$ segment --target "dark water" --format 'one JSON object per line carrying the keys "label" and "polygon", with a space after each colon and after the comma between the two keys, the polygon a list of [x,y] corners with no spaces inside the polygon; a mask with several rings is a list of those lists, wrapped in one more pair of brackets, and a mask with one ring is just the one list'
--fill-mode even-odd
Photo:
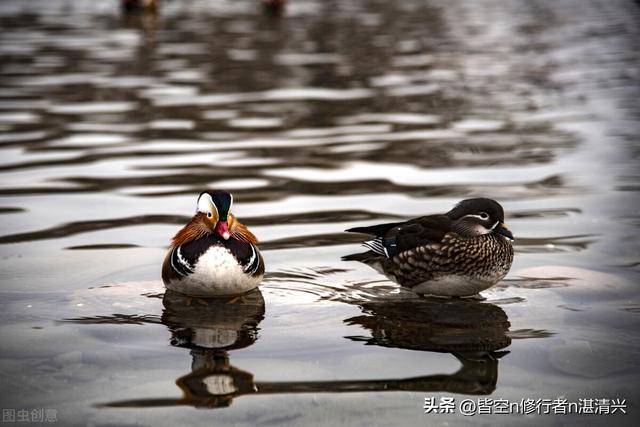
{"label": "dark water", "polygon": [[[640,391],[638,195],[640,116],[640,7],[632,1],[291,1],[284,17],[267,16],[255,1],[166,1],[158,15],[121,16],[115,1],[7,1],[0,2],[0,216],[0,388],[2,409],[54,409],[59,423],[97,425],[462,425],[470,419],[460,414],[424,414],[424,398],[490,399],[626,399],[626,415],[475,415],[473,421],[490,424],[635,424],[638,420]],[[457,201],[469,196],[489,196],[502,202],[516,239],[516,260],[506,280],[484,293],[486,302],[418,300],[364,266],[339,261],[357,247],[358,237],[341,232],[348,227],[446,211]],[[261,239],[268,272],[260,291],[240,301],[203,304],[164,293],[159,268],[169,239],[194,210],[196,195],[204,188],[226,188],[235,194],[235,212]]]}

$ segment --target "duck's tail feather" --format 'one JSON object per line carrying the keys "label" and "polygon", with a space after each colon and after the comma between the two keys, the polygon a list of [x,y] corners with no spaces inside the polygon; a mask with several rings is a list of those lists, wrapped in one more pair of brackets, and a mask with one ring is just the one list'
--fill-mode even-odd
{"label": "duck's tail feather", "polygon": [[355,261],[365,263],[372,262],[378,259],[381,256],[377,254],[370,250],[365,252],[346,255],[341,257],[341,260],[346,261]]}
{"label": "duck's tail feather", "polygon": [[379,237],[383,236],[391,229],[404,223],[402,222],[397,222],[393,223],[379,224],[378,225],[362,227],[356,227],[345,230],[346,232],[350,232],[367,234]]}

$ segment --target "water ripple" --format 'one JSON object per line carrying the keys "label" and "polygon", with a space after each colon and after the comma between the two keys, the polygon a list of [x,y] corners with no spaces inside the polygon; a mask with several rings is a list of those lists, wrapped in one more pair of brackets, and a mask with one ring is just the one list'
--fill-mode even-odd
{"label": "water ripple", "polygon": [[[283,14],[266,14],[253,1],[164,1],[158,13],[120,14],[116,0],[0,1],[0,192],[2,285],[3,393],[7,407],[69,407],[67,423],[78,424],[98,415],[101,423],[126,424],[121,412],[86,409],[92,402],[117,401],[122,389],[134,399],[121,406],[180,404],[210,408],[227,405],[243,394],[281,392],[301,405],[278,406],[278,419],[255,408],[278,400],[247,400],[248,413],[261,413],[252,423],[326,424],[326,405],[343,407],[346,422],[408,424],[407,412],[389,411],[381,418],[379,408],[405,408],[391,393],[378,402],[373,392],[388,390],[481,394],[549,396],[559,390],[575,396],[592,386],[584,380],[597,375],[600,396],[617,395],[621,382],[637,383],[637,346],[638,218],[638,48],[640,12],[633,2],[590,1],[470,2],[289,1]],[[366,267],[340,262],[340,256],[360,246],[361,238],[343,229],[448,211],[460,199],[479,196],[500,200],[515,238],[515,265],[505,280],[485,292],[486,302],[422,300]],[[258,235],[267,265],[262,306],[251,315],[251,335],[233,315],[238,306],[221,304],[208,311],[196,303],[172,309],[172,321],[163,326],[159,266],[170,238],[190,217],[199,191],[222,186],[234,192],[234,212]],[[242,366],[277,381],[252,382],[254,373],[241,370],[187,341],[189,328],[210,340],[228,338],[226,350],[253,345],[261,318],[265,338],[243,353]],[[345,391],[371,392],[357,414],[328,394],[320,406],[291,393]],[[177,377],[185,399],[135,400],[151,389],[162,395]],[[237,386],[243,392],[197,394],[213,384]],[[162,411],[165,424],[181,424],[182,411]],[[498,359],[509,345],[508,368],[498,373]],[[222,423],[243,423],[237,412],[226,411]],[[195,410],[194,423],[210,422],[210,414]],[[196,371],[180,376],[175,367],[188,365]],[[292,382],[294,375],[314,377]]]}

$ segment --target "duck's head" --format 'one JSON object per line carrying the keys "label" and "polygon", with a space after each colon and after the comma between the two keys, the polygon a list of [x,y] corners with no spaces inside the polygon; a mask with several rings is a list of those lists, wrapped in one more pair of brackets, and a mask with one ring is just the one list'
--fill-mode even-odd
{"label": "duck's head", "polygon": [[228,192],[221,190],[213,190],[211,191],[205,191],[200,194],[198,199],[196,215],[201,215],[203,221],[208,228],[227,241],[230,236],[229,223],[233,201],[233,196]]}
{"label": "duck's head", "polygon": [[453,229],[459,234],[465,237],[472,237],[492,233],[496,233],[513,241],[513,236],[504,221],[504,211],[501,205],[492,199],[484,198],[465,199],[459,203],[450,211],[446,215],[453,221]]}

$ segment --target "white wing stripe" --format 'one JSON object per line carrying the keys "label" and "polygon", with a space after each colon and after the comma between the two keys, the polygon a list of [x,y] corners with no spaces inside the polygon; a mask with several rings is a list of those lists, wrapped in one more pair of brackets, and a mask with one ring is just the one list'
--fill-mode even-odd
{"label": "white wing stripe", "polygon": [[[254,247],[251,243],[250,246],[252,252],[249,260],[243,269],[244,272],[248,272],[252,267],[256,259],[256,252]],[[251,272],[253,273],[255,270],[254,268]]]}
{"label": "white wing stripe", "polygon": [[170,262],[172,270],[178,274],[183,277],[186,276],[186,275],[176,268],[173,261],[173,251],[170,256]]}
{"label": "white wing stripe", "polygon": [[184,266],[189,272],[193,273],[194,271],[193,267],[189,264],[189,262],[185,259],[184,258],[181,253],[181,248],[180,245],[177,249],[177,254],[178,262]]}
{"label": "white wing stripe", "polygon": [[251,274],[253,274],[257,272],[259,268],[261,263],[260,262],[260,256],[256,257],[255,267],[252,269]]}
{"label": "white wing stripe", "polygon": [[376,239],[364,242],[363,245],[371,250],[376,253],[384,256],[389,257],[389,255],[387,249],[380,238],[376,238]]}

